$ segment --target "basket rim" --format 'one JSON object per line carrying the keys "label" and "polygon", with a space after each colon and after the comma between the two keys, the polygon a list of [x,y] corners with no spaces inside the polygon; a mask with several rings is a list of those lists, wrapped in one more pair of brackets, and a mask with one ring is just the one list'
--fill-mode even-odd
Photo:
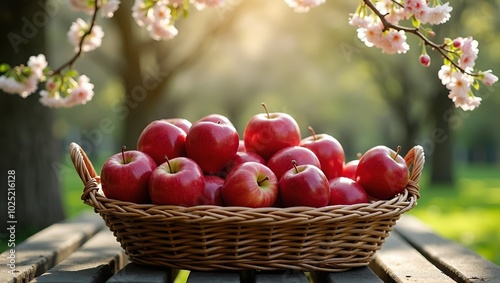
{"label": "basket rim", "polygon": [[133,212],[141,214],[145,217],[167,211],[175,211],[181,213],[195,213],[198,211],[204,211],[209,212],[214,210],[223,211],[229,213],[240,213],[246,211],[253,212],[258,214],[267,213],[297,213],[307,211],[312,214],[317,213],[326,213],[338,210],[348,210],[360,216],[368,214],[364,209],[370,211],[382,205],[396,205],[405,202],[408,206],[397,214],[399,214],[411,209],[415,205],[418,198],[420,198],[418,183],[420,179],[425,161],[423,146],[417,145],[410,149],[404,158],[410,170],[409,182],[403,193],[396,195],[394,198],[386,200],[377,200],[365,203],[350,205],[331,205],[318,208],[301,206],[289,207],[270,207],[254,208],[234,206],[201,205],[188,207],[172,205],[138,204],[132,202],[122,201],[105,197],[100,188],[100,177],[97,173],[92,163],[81,146],[74,142],[70,143],[70,154],[75,168],[84,185],[84,189],[81,198],[84,203],[97,209],[109,211],[110,206],[119,213],[127,213],[129,207]]}

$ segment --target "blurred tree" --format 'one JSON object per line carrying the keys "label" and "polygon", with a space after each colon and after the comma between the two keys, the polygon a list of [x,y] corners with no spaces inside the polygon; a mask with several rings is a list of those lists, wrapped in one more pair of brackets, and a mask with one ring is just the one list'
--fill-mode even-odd
{"label": "blurred tree", "polygon": [[[125,144],[134,145],[143,128],[152,120],[167,116],[172,117],[177,116],[179,106],[174,99],[169,99],[167,103],[161,103],[169,93],[169,85],[176,74],[194,65],[203,54],[208,45],[222,33],[231,27],[233,22],[238,16],[240,11],[244,9],[245,3],[239,3],[222,11],[214,11],[219,14],[218,20],[213,20],[203,28],[190,31],[181,31],[176,41],[155,42],[149,38],[144,39],[141,35],[136,24],[132,19],[130,14],[132,1],[123,1],[120,8],[116,13],[114,19],[120,34],[123,58],[119,65],[119,72],[122,78],[126,95],[125,102],[113,110],[118,113],[119,118],[125,120],[125,131],[123,140]],[[182,27],[182,21],[176,25]],[[188,36],[183,41],[182,36]]]}
{"label": "blurred tree", "polygon": [[[3,135],[0,144],[2,155],[0,170],[5,187],[8,170],[15,170],[15,216],[18,221],[16,229],[40,229],[64,218],[60,187],[56,169],[52,166],[59,157],[58,145],[52,134],[53,111],[39,103],[37,94],[33,94],[24,100],[20,96],[6,94],[0,91],[0,114],[1,118],[0,131]],[[26,0],[18,1],[0,1],[0,37],[4,43],[0,45],[0,62],[4,62],[14,66],[27,61],[30,56],[43,53],[45,44],[44,28],[50,17],[50,12],[45,6],[45,1],[34,2]],[[5,188],[0,205],[0,220],[3,224],[7,223],[7,193]]]}

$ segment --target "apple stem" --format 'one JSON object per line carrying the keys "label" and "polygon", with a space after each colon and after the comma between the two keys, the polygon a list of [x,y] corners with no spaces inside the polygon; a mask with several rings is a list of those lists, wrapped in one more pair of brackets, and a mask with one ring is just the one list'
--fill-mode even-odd
{"label": "apple stem", "polygon": [[292,164],[294,168],[296,173],[299,173],[297,166],[297,164],[296,160],[292,160]]}
{"label": "apple stem", "polygon": [[268,180],[269,180],[269,178],[267,175],[265,178],[257,182],[259,186],[263,184],[261,183],[263,183]]}
{"label": "apple stem", "polygon": [[313,137],[313,140],[317,140],[316,134],[313,128],[314,127],[308,126],[308,129],[311,133]]}
{"label": "apple stem", "polygon": [[401,150],[401,146],[397,146],[396,153],[394,157],[394,159],[395,161],[398,156]]}
{"label": "apple stem", "polygon": [[261,103],[261,104],[263,107],[267,115],[268,119],[270,119],[270,115],[268,111],[267,107],[265,103]]}
{"label": "apple stem", "polygon": [[167,155],[165,155],[164,158],[165,159],[167,164],[169,168],[169,171],[172,172],[171,164],[170,163]]}
{"label": "apple stem", "polygon": [[125,157],[125,153],[126,147],[124,144],[121,149],[122,157],[124,165],[125,164],[127,164]]}

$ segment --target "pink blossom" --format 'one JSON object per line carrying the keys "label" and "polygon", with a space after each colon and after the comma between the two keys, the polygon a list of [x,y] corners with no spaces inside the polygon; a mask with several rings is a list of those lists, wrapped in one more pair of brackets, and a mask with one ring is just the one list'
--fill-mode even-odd
{"label": "pink blossom", "polygon": [[208,8],[221,7],[225,4],[225,0],[194,0],[193,3],[193,4],[197,10],[202,10],[208,7]]}
{"label": "pink blossom", "polygon": [[66,107],[66,99],[61,97],[59,93],[60,92],[57,92],[51,95],[49,93],[47,90],[41,90],[40,93],[41,98],[40,96],[39,102],[47,107],[56,108]]}
{"label": "pink blossom", "polygon": [[489,71],[480,72],[480,77],[482,81],[485,85],[490,86],[497,82],[498,81],[498,77],[497,76],[493,74],[491,70],[487,70]]}
{"label": "pink blossom", "polygon": [[31,56],[29,59],[28,63],[27,63],[30,68],[32,73],[38,80],[42,78],[43,76],[43,71],[48,65],[45,55],[41,54],[37,55],[39,56]]}
{"label": "pink blossom", "polygon": [[145,4],[144,0],[135,0],[134,4],[132,8],[132,16],[136,22],[139,26],[146,26],[152,24],[152,19],[150,15],[149,11]]}
{"label": "pink blossom", "polygon": [[101,4],[100,5],[100,15],[105,18],[110,18],[114,16],[114,14],[119,7],[120,3],[120,0],[108,0]]}
{"label": "pink blossom", "polygon": [[398,54],[405,53],[409,50],[409,46],[406,42],[407,37],[406,36],[404,31],[398,31],[390,29],[385,36],[385,37],[389,44],[384,48],[382,48],[382,51],[389,54],[393,54],[398,53]]}
{"label": "pink blossom", "polygon": [[[75,51],[78,51],[81,39],[84,35],[90,28],[89,24],[80,18],[78,18],[71,26],[67,34],[71,43],[75,46]],[[88,52],[100,47],[104,33],[101,27],[97,25],[94,25],[90,34],[86,36],[83,42],[82,49],[83,52]]]}
{"label": "pink blossom", "polygon": [[404,10],[409,14],[413,14],[417,19],[421,19],[419,17],[427,16],[426,15],[429,7],[428,6],[426,0],[407,0],[404,5]]}
{"label": "pink blossom", "polygon": [[427,14],[426,21],[422,21],[422,23],[428,23],[433,25],[442,24],[446,22],[450,19],[451,15],[450,12],[452,11],[452,7],[449,7],[449,3],[446,3],[442,5],[438,5],[434,7],[430,8]]}
{"label": "pink blossom", "polygon": [[429,67],[431,63],[431,59],[429,55],[427,54],[422,54],[421,56],[420,54],[419,60],[420,64],[424,66],[425,67]]}
{"label": "pink blossom", "polygon": [[63,97],[59,91],[58,86],[54,81],[49,79],[46,84],[46,89],[40,92],[40,102],[44,105],[54,108],[66,107],[68,108],[77,105],[85,104],[93,98],[94,93],[93,91],[94,85],[89,82],[90,81],[88,77],[84,75],[81,75],[76,82],[73,81],[74,86],[68,90],[67,96]]}
{"label": "pink blossom", "polygon": [[171,39],[175,37],[178,33],[178,30],[172,25],[167,21],[156,21],[147,27],[147,28],[151,37],[155,40],[160,40]]}
{"label": "pink blossom", "polygon": [[95,9],[93,4],[94,3],[87,0],[70,0],[69,2],[71,8],[77,11],[82,11],[89,14],[93,13],[93,12]]}
{"label": "pink blossom", "polygon": [[462,50],[462,54],[460,58],[459,59],[459,66],[467,70],[471,70],[475,65],[475,60],[477,59],[479,50],[478,47],[478,42],[471,37],[469,37],[464,39],[463,38],[460,49]]}
{"label": "pink blossom", "polygon": [[[97,3],[100,9],[100,14],[102,17],[109,18],[113,17],[114,13],[118,8],[121,0],[97,0]],[[70,0],[70,7],[75,10],[84,12],[88,14],[93,14],[95,10],[95,0],[91,1],[87,0]]]}
{"label": "pink blossom", "polygon": [[452,73],[450,82],[446,86],[450,91],[448,96],[454,103],[457,108],[459,107],[466,111],[476,109],[480,104],[481,98],[474,96],[470,90],[473,79],[470,75],[457,72]]}
{"label": "pink blossom", "polygon": [[373,20],[370,20],[373,18],[367,17],[362,17],[358,14],[357,13],[350,16],[349,23],[350,25],[355,27],[366,28],[373,23]]}
{"label": "pink blossom", "polygon": [[451,77],[452,73],[451,68],[449,65],[443,65],[438,73],[438,77],[440,78],[443,85],[447,85],[448,84],[451,82]]}
{"label": "pink blossom", "polygon": [[299,12],[299,13],[303,12],[307,12],[312,8],[316,7],[326,2],[324,1],[326,0],[284,0],[287,5],[292,8],[295,12]]}
{"label": "pink blossom", "polygon": [[39,81],[37,77],[33,75],[21,81],[16,80],[15,78],[2,75],[0,78],[0,87],[5,93],[12,94],[19,94],[21,97],[25,98],[36,91],[38,86]]}
{"label": "pink blossom", "polygon": [[170,22],[171,18],[171,9],[165,4],[160,4],[160,2],[159,2],[152,8],[153,14],[152,12],[153,21],[163,21]]}

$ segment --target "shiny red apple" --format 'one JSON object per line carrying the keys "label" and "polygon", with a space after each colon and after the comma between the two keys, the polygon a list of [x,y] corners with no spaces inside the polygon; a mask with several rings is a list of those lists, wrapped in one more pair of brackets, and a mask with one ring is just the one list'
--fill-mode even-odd
{"label": "shiny red apple", "polygon": [[281,178],[279,182],[279,194],[280,204],[284,207],[302,206],[315,207],[322,207],[329,204],[330,196],[329,183],[324,173],[316,166],[307,164],[297,166],[295,162],[294,167],[286,172]]}
{"label": "shiny red apple", "polygon": [[177,126],[183,130],[187,133],[188,133],[190,126],[191,128],[192,123],[188,120],[184,118],[169,118],[165,119],[162,119],[162,120],[170,123],[176,126]]}
{"label": "shiny red apple", "polygon": [[344,177],[349,178],[353,180],[355,180],[355,176],[357,167],[359,163],[359,159],[355,159],[357,160],[352,160],[346,163],[343,167],[342,173],[341,176]]}
{"label": "shiny red apple", "polygon": [[309,149],[315,153],[319,160],[321,165],[321,169],[329,180],[337,177],[341,176],[345,160],[345,156],[343,148],[339,141],[332,136],[327,134],[316,134],[311,126],[309,129],[312,135],[301,140],[300,146],[304,147]]}
{"label": "shiny red apple", "polygon": [[170,159],[178,157],[182,157],[186,156],[185,144],[186,138],[186,132],[182,129],[169,122],[162,120],[155,120],[146,126],[138,138],[137,149],[147,154],[153,158],[158,166],[164,162],[165,162],[165,155]]}
{"label": "shiny red apple", "polygon": [[409,172],[408,167],[403,157],[399,154],[400,146],[397,152],[385,146],[379,145],[368,150],[361,158],[357,167],[355,181],[361,185],[370,196],[376,199],[390,199],[402,192],[407,185],[409,178]]}
{"label": "shiny red apple", "polygon": [[224,179],[220,177],[213,175],[205,175],[204,178],[205,182],[205,186],[203,196],[199,204],[202,205],[216,205],[220,206],[224,205],[222,197],[222,187],[224,183]]}
{"label": "shiny red apple", "polygon": [[149,188],[149,192],[152,202],[157,205],[165,205],[192,206],[199,205],[204,196],[205,185],[203,172],[199,166],[191,159],[184,157],[178,157],[173,159],[168,160],[156,168],[150,176]]}
{"label": "shiny red apple", "polygon": [[239,206],[256,208],[257,207],[270,207],[276,202],[278,194],[278,181],[274,173],[267,167],[261,163],[253,162],[245,162],[233,169],[226,178],[222,190],[223,200],[227,206]]}
{"label": "shiny red apple", "polygon": [[329,205],[348,205],[362,203],[369,203],[369,197],[364,188],[353,180],[349,178],[345,177],[337,177],[330,180],[329,179],[330,197]]}
{"label": "shiny red apple", "polygon": [[147,203],[150,199],[148,191],[148,184],[150,176],[156,167],[156,163],[151,157],[144,153],[136,150],[125,151],[125,147],[123,147],[122,152],[114,155],[107,159],[102,168],[100,174],[102,190],[107,198],[131,202],[138,203]]}
{"label": "shiny red apple", "polygon": [[243,163],[252,161],[255,162],[260,163],[265,165],[266,163],[264,159],[259,155],[256,153],[252,152],[238,151],[233,159],[229,163],[226,167],[224,171],[228,173],[233,169],[239,165]]}
{"label": "shiny red apple", "polygon": [[228,163],[235,157],[239,144],[239,136],[233,125],[227,123],[223,119],[219,120],[210,121],[201,120],[194,122],[187,135],[185,144],[187,156],[197,163],[205,174],[216,174],[223,170]]}
{"label": "shiny red apple", "polygon": [[307,148],[299,146],[294,146],[290,147],[284,148],[277,152],[271,157],[267,163],[267,165],[275,174],[278,179],[279,180],[284,173],[293,168],[292,161],[294,159],[297,165],[303,165],[308,164],[313,165],[321,169],[321,165],[319,159],[314,153],[314,152]]}
{"label": "shiny red apple", "polygon": [[291,146],[299,146],[301,138],[299,126],[293,117],[288,114],[279,112],[273,113],[268,112],[264,103],[263,105],[266,113],[263,113],[254,115],[247,123],[244,130],[244,139],[245,147],[247,151],[255,152],[267,160],[275,153],[281,149]]}
{"label": "shiny red apple", "polygon": [[226,116],[219,114],[209,114],[199,119],[198,121],[202,121],[218,123],[225,124],[233,126],[232,122]]}

